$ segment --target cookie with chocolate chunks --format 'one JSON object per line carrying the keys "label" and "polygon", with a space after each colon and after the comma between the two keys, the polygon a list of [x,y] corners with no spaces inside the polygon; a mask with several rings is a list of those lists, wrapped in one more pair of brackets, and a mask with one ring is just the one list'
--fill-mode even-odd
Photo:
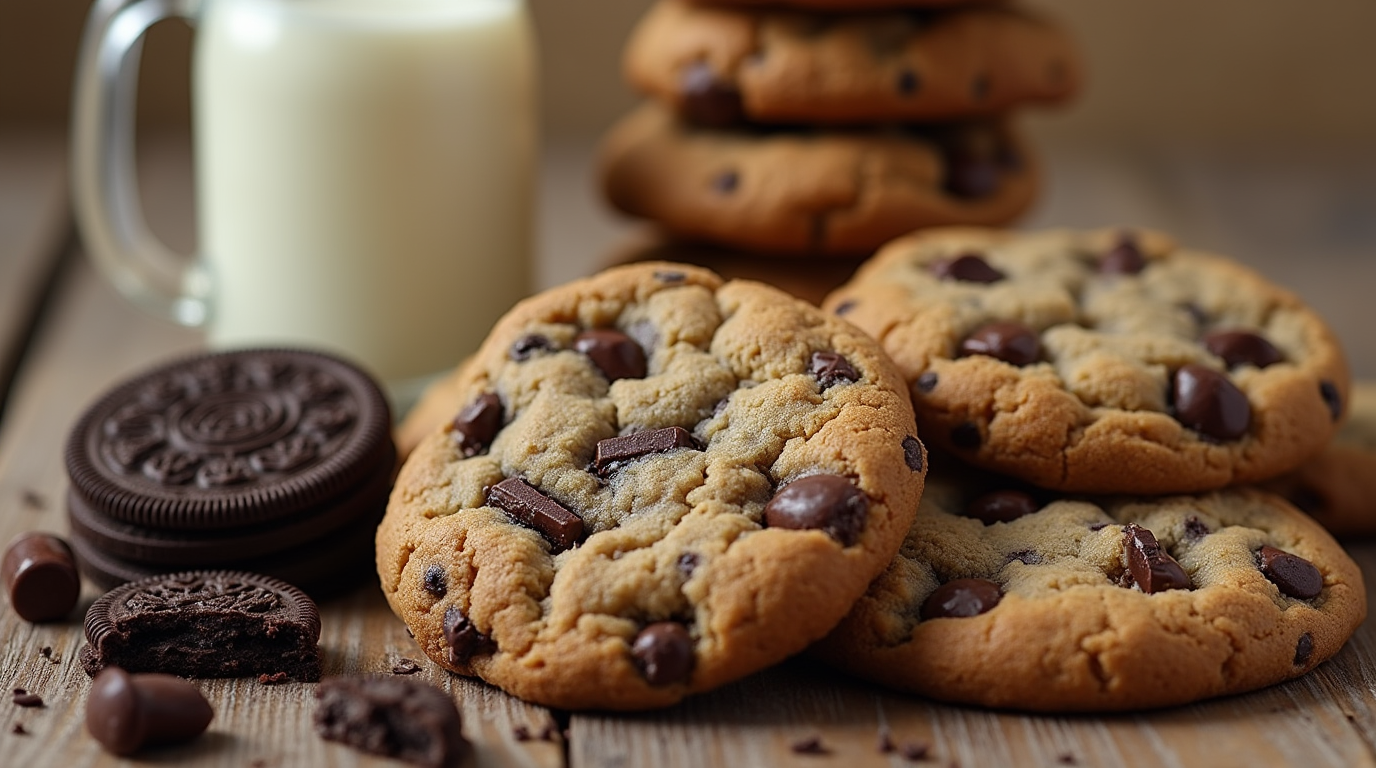
{"label": "cookie with chocolate chunks", "polygon": [[[927,465],[901,378],[874,342],[845,322],[766,285],[725,281],[701,268],[662,262],[623,266],[537,295],[514,308],[444,389],[450,416],[437,418],[404,465],[377,538],[377,567],[387,599],[431,661],[454,672],[479,677],[525,699],[560,708],[643,709],[668,705],[780,661],[827,633],[892,558],[915,513]],[[501,424],[474,442],[474,404],[500,402]]]}
{"label": "cookie with chocolate chunks", "polygon": [[1161,233],[1129,230],[1015,232],[953,227],[912,234],[887,245],[822,305],[877,336],[908,380],[923,439],[971,463],[1054,490],[1095,493],[1191,493],[1262,481],[1290,471],[1321,450],[1334,434],[1349,403],[1350,376],[1337,338],[1316,312],[1291,293],[1228,258],[1181,248]]}
{"label": "cookie with chocolate chunks", "polygon": [[1043,492],[1037,509],[1001,522],[982,519],[982,497],[1013,480],[955,468],[953,457],[938,454],[917,517],[897,558],[835,631],[810,651],[830,664],[887,686],[943,701],[1040,712],[1129,711],[1176,705],[1260,688],[1301,675],[1335,654],[1365,618],[1366,598],[1360,570],[1328,533],[1277,496],[1250,488],[1163,497],[1066,497]]}

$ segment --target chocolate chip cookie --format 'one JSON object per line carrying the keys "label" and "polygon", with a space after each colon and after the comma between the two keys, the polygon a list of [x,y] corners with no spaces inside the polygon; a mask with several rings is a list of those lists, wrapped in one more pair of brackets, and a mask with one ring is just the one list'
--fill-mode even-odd
{"label": "chocolate chip cookie", "polygon": [[1079,492],[1134,493],[1195,492],[1263,480],[1295,468],[1326,445],[1346,409],[1350,381],[1345,359],[1333,333],[1299,298],[1233,261],[1179,247],[1159,233],[1122,231],[1015,233],[976,229],[948,229],[915,234],[887,246],[823,304],[878,338],[908,379],[923,438],[969,461],[1050,488]]}
{"label": "chocolate chip cookie", "polygon": [[670,105],[689,122],[719,127],[745,123],[867,124],[881,122],[926,122],[996,115],[1027,104],[1065,102],[1079,90],[1080,60],[1068,36],[1056,26],[1019,9],[1002,6],[976,6],[938,12],[911,9],[881,13],[824,14],[782,10],[711,8],[673,0],[662,0],[649,10],[629,39],[623,67],[628,81],[643,93]]}
{"label": "chocolate chip cookie", "polygon": [[708,270],[666,262],[616,268],[528,299],[501,320],[456,383],[462,404],[448,422],[425,438],[404,464],[377,539],[377,565],[386,597],[431,660],[455,672],[480,677],[522,698],[560,708],[636,709],[663,706],[748,674],[798,651],[830,630],[892,558],[910,523],[923,485],[925,458],[901,378],[875,343],[849,325],[765,285],[723,281]]}
{"label": "chocolate chip cookie", "polygon": [[956,479],[944,472],[949,457],[937,456],[917,518],[897,558],[838,628],[813,651],[830,663],[885,685],[940,700],[1022,710],[1095,712],[1163,707],[1254,689],[1299,676],[1335,654],[1366,616],[1365,590],[1359,569],[1327,532],[1276,496],[1252,489],[1235,489],[1194,496],[1098,499],[1073,499],[1029,489],[999,478]]}
{"label": "chocolate chip cookie", "polygon": [[776,255],[868,256],[882,244],[915,228],[951,224],[1002,225],[1018,217],[1034,199],[1039,174],[1031,154],[1007,124],[994,122],[862,131],[769,130],[758,128],[710,131],[678,120],[662,107],[647,103],[612,129],[604,143],[601,175],[607,200],[625,213],[654,220],[677,237]]}
{"label": "chocolate chip cookie", "polygon": [[1331,443],[1318,455],[1294,471],[1264,484],[1266,488],[1285,496],[1291,503],[1312,516],[1334,535],[1341,537],[1359,537],[1376,535],[1376,383],[1366,382],[1353,385],[1348,416]]}

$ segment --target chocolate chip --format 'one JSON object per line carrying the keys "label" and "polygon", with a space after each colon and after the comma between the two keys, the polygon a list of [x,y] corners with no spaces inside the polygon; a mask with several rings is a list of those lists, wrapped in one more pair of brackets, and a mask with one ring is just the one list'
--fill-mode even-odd
{"label": "chocolate chip", "polygon": [[1003,320],[983,325],[960,343],[959,356],[985,355],[1016,366],[1024,366],[1037,362],[1041,356],[1041,348],[1039,336],[1034,330],[1019,322]]}
{"label": "chocolate chip", "polygon": [[939,382],[939,377],[936,372],[928,371],[921,374],[916,381],[916,387],[920,392],[927,393],[933,392]]}
{"label": "chocolate chip", "polygon": [[204,732],[214,715],[212,708],[196,686],[185,680],[168,674],[129,674],[117,667],[108,667],[99,674],[92,683],[86,706],[86,726],[88,731],[108,752],[126,757],[144,747],[188,741]]}
{"label": "chocolate chip", "polygon": [[44,707],[44,701],[38,694],[30,693],[23,689],[16,689],[12,695],[12,703],[18,706],[28,708]]}
{"label": "chocolate chip", "polygon": [[623,462],[651,454],[665,452],[682,447],[696,447],[692,437],[685,429],[676,426],[645,431],[599,441],[596,446],[596,454],[593,465],[597,473],[604,477],[609,474]]}
{"label": "chocolate chip", "polygon": [[790,746],[791,751],[797,754],[801,754],[822,755],[829,754],[830,750],[823,744],[821,737],[817,736],[812,736],[793,742]]}
{"label": "chocolate chip", "polygon": [[655,686],[687,682],[694,666],[694,645],[687,628],[678,622],[654,622],[641,630],[632,643],[630,655],[646,681]]}
{"label": "chocolate chip", "polygon": [[1002,591],[998,584],[985,579],[973,578],[964,578],[950,581],[938,587],[924,602],[920,610],[920,615],[923,620],[948,617],[958,618],[975,616],[993,609],[1002,599]]}
{"label": "chocolate chip", "polygon": [[447,576],[443,567],[437,564],[433,564],[428,566],[423,575],[423,588],[429,593],[437,598],[441,598],[445,596],[447,592]]}
{"label": "chocolate chip", "polygon": [[637,343],[624,333],[613,329],[591,329],[580,332],[574,339],[574,349],[579,352],[588,356],[610,381],[626,378],[643,378],[646,374],[647,367],[645,352]]}
{"label": "chocolate chip", "polygon": [[673,271],[656,271],[653,274],[656,279],[662,282],[669,283],[679,283],[686,280],[686,276],[683,272]]}
{"label": "chocolate chip", "polygon": [[1325,380],[1320,382],[1320,393],[1322,398],[1329,409],[1333,421],[1338,421],[1341,417],[1343,409],[1341,396],[1337,387],[1333,382]]}
{"label": "chocolate chip", "polygon": [[940,260],[932,264],[932,273],[940,279],[987,284],[998,282],[1006,278],[1004,273],[988,264],[979,254],[967,253],[951,259]]}
{"label": "chocolate chip", "polygon": [[1135,239],[1129,234],[1123,234],[1117,244],[1102,256],[1099,263],[1099,271],[1104,274],[1131,275],[1140,273],[1146,267],[1146,260],[1139,248]]}
{"label": "chocolate chip", "polygon": [[704,61],[690,63],[684,70],[680,78],[681,114],[688,122],[707,127],[729,127],[745,122],[745,113],[740,91],[737,87],[718,78],[711,65]]}
{"label": "chocolate chip", "polygon": [[36,532],[19,534],[9,545],[0,559],[0,578],[6,587],[12,610],[27,622],[55,621],[66,616],[75,605],[80,591],[80,580],[72,550],[65,541],[53,535]]}
{"label": "chocolate chip", "polygon": [[408,658],[401,658],[390,668],[393,675],[408,675],[416,673],[420,671],[421,667],[416,661]]}
{"label": "chocolate chip", "polygon": [[845,547],[855,544],[866,526],[869,503],[868,497],[848,479],[839,475],[819,474],[798,479],[779,490],[765,507],[765,520],[768,527],[800,530],[811,529],[822,530]]}
{"label": "chocolate chip", "polygon": [[1297,599],[1307,600],[1320,596],[1324,583],[1323,576],[1315,566],[1308,560],[1269,545],[1263,545],[1257,553],[1260,571],[1278,587],[1282,593]]}
{"label": "chocolate chip", "polygon": [[859,303],[855,300],[848,300],[843,301],[834,308],[834,313],[839,316],[844,316],[853,310]]}
{"label": "chocolate chip", "polygon": [[1251,410],[1246,395],[1233,384],[1225,374],[1197,364],[1186,364],[1173,375],[1173,400],[1176,418],[1185,426],[1217,440],[1233,440],[1246,434],[1250,428]]}
{"label": "chocolate chip", "polygon": [[1001,169],[995,160],[961,153],[948,153],[945,158],[945,176],[943,182],[943,190],[954,197],[965,199],[976,199],[989,196],[997,191],[1002,175]]}
{"label": "chocolate chip", "polygon": [[1314,648],[1314,642],[1311,634],[1306,632],[1300,635],[1297,642],[1293,663],[1296,666],[1302,666],[1306,664],[1312,655]]}
{"label": "chocolate chip", "polygon": [[582,519],[552,499],[546,496],[519,478],[507,478],[488,489],[487,502],[502,509],[513,519],[540,532],[553,546],[556,551],[562,551],[573,546],[582,539],[584,531]]}
{"label": "chocolate chip", "polygon": [[1154,534],[1149,530],[1134,523],[1129,523],[1124,527],[1125,543],[1128,567],[1133,581],[1145,593],[1151,594],[1172,589],[1193,589],[1189,577],[1175,559],[1161,548]]}
{"label": "chocolate chip", "polygon": [[1186,537],[1194,541],[1201,539],[1211,532],[1207,525],[1200,521],[1197,516],[1191,515],[1184,521],[1184,529]]}
{"label": "chocolate chip", "polygon": [[519,362],[527,360],[537,352],[546,351],[552,351],[554,347],[553,343],[547,338],[538,334],[525,334],[517,339],[509,349],[509,358]]}
{"label": "chocolate chip", "polygon": [[817,379],[823,390],[840,383],[853,383],[859,380],[860,375],[845,357],[835,352],[825,351],[819,351],[812,354],[809,367],[811,374]]}
{"label": "chocolate chip", "polygon": [[690,552],[686,552],[679,555],[676,561],[676,567],[686,580],[691,578],[700,562],[700,556],[695,553]]}
{"label": "chocolate chip", "polygon": [[496,648],[492,640],[477,629],[458,607],[451,606],[445,612],[442,625],[443,634],[448,648],[448,659],[451,664],[458,666],[467,666],[473,656],[491,654]]}
{"label": "chocolate chip", "polygon": [[1215,330],[1205,335],[1202,340],[1203,346],[1211,353],[1223,359],[1229,368],[1245,365],[1252,365],[1258,368],[1263,368],[1283,361],[1283,356],[1279,350],[1265,338],[1255,333],[1241,330]]}
{"label": "chocolate chip", "polygon": [[982,442],[982,436],[977,425],[967,421],[957,425],[951,429],[950,434],[951,443],[958,449],[974,450],[979,448]]}
{"label": "chocolate chip", "polygon": [[738,188],[739,182],[739,173],[734,170],[728,170],[718,175],[714,178],[712,183],[713,189],[722,194],[729,194],[733,192]]}
{"label": "chocolate chip", "polygon": [[925,452],[922,444],[916,437],[908,436],[902,440],[902,447],[904,452],[905,462],[910,469],[915,472],[922,472],[925,466]]}
{"label": "chocolate chip", "polygon": [[905,69],[899,72],[896,82],[898,92],[905,96],[910,96],[914,95],[918,92],[921,82],[917,73],[910,69]]}
{"label": "chocolate chip", "polygon": [[452,436],[463,456],[471,457],[485,451],[501,428],[504,417],[503,407],[500,399],[495,393],[486,393],[479,396],[471,403],[460,410],[451,423]]}
{"label": "chocolate chip", "polygon": [[1010,522],[1026,515],[1036,512],[1041,507],[1031,495],[1021,491],[1011,490],[1001,490],[987,493],[976,498],[967,505],[964,511],[965,516],[977,519],[987,525],[1002,522]]}

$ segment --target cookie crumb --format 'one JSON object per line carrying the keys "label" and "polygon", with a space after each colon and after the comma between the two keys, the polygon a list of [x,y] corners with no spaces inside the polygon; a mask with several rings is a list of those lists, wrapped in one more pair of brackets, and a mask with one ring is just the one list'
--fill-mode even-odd
{"label": "cookie crumb", "polygon": [[13,692],[12,701],[15,705],[28,708],[43,707],[45,706],[43,699],[38,694],[30,693],[22,688],[16,688]]}
{"label": "cookie crumb", "polygon": [[886,754],[894,752],[896,748],[892,740],[891,735],[887,728],[881,728],[878,733],[876,745],[876,750],[882,754]]}
{"label": "cookie crumb", "polygon": [[533,740],[533,738],[528,728],[524,725],[516,725],[512,730],[514,738],[519,742],[527,742]]}
{"label": "cookie crumb", "polygon": [[21,494],[21,500],[24,507],[34,511],[41,511],[47,508],[47,502],[45,497],[41,494],[31,489],[24,489]]}
{"label": "cookie crumb", "polygon": [[29,733],[22,723],[16,723],[11,727],[11,733],[18,735],[28,735]]}
{"label": "cookie crumb", "polygon": [[798,754],[823,755],[830,754],[830,750],[823,744],[820,736],[812,736],[793,742],[790,747],[791,751]]}
{"label": "cookie crumb", "polygon": [[421,667],[417,662],[411,659],[402,657],[391,668],[392,674],[399,675],[409,675],[420,671]]}
{"label": "cookie crumb", "polygon": [[283,683],[287,681],[288,677],[287,673],[283,671],[279,671],[271,674],[264,673],[258,675],[257,680],[260,685],[274,685]]}
{"label": "cookie crumb", "polygon": [[927,760],[930,748],[928,744],[923,742],[910,742],[903,745],[901,752],[902,756],[907,760],[912,761],[923,761]]}
{"label": "cookie crumb", "polygon": [[44,646],[40,649],[39,653],[42,657],[54,664],[60,664],[60,658],[54,658],[52,646]]}

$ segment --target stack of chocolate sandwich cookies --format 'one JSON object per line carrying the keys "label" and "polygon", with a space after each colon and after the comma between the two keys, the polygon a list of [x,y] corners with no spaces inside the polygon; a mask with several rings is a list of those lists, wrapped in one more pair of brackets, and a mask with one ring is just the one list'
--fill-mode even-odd
{"label": "stack of chocolate sandwich cookies", "polygon": [[1366,615],[1365,590],[1359,570],[1323,528],[1277,495],[1237,484],[1268,482],[1311,460],[1330,441],[1348,407],[1350,383],[1342,351],[1321,319],[1296,297],[1229,259],[1190,251],[1155,233],[1126,231],[1017,233],[972,229],[921,232],[888,245],[823,305],[878,338],[908,382],[922,436],[935,446],[927,492],[900,555],[837,629],[813,652],[837,666],[891,686],[945,700],[1038,711],[1103,711],[1166,706],[1253,689],[1301,675],[1337,652]]}
{"label": "stack of chocolate sandwich cookies", "polygon": [[1009,119],[1021,105],[1063,103],[1076,93],[1080,79],[1077,55],[1065,34],[1053,24],[1012,4],[926,1],[857,3],[827,0],[762,4],[732,0],[659,0],[636,28],[625,52],[625,75],[650,100],[614,128],[605,141],[602,175],[607,198],[623,212],[650,219],[678,238],[721,245],[751,253],[792,256],[865,257],[886,241],[920,227],[949,224],[1003,225],[1015,219],[1031,202],[1038,186],[1037,163]]}

